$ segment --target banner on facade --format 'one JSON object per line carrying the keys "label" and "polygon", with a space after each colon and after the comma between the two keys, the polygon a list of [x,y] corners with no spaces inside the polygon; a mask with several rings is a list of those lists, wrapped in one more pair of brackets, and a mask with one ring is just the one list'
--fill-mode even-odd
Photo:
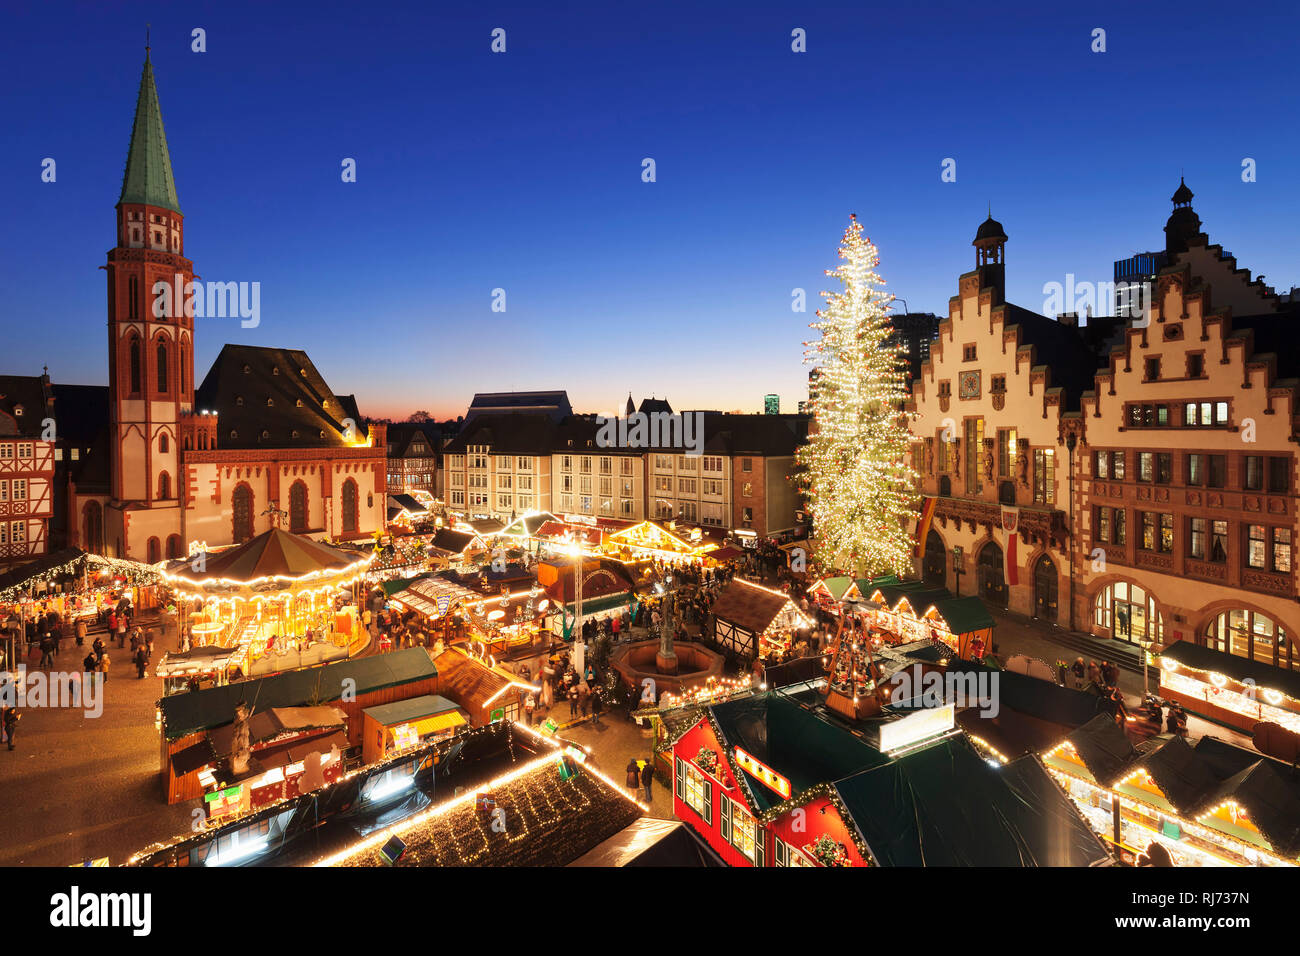
{"label": "banner on facade", "polygon": [[923,497],[918,522],[914,550],[914,554],[923,554],[927,537],[930,529],[938,498],[931,496]]}
{"label": "banner on facade", "polygon": [[1004,548],[1004,580],[1008,586],[1014,586],[1018,584],[1018,577],[1017,572],[1018,564],[1017,551],[1019,508],[1003,506],[1001,510],[1002,518],[1002,527],[1006,536],[1006,542]]}

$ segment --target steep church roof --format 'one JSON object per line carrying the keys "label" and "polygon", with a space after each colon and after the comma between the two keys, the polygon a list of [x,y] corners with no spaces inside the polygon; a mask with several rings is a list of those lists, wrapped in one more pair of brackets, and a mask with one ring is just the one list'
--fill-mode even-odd
{"label": "steep church roof", "polygon": [[[303,350],[226,344],[195,393],[195,409],[218,414],[218,447],[225,449],[248,448],[302,448],[343,447],[366,439],[366,424],[360,417],[353,396],[335,395]],[[352,420],[355,430],[352,442],[346,435],[348,418]]]}
{"label": "steep church roof", "polygon": [[151,62],[146,51],[127,161],[119,203],[142,203],[166,208],[177,213],[181,212],[169,155]]}

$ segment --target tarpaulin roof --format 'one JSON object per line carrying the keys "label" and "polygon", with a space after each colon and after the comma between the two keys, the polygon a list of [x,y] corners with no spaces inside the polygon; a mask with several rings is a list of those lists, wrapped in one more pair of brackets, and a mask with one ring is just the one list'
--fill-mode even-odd
{"label": "tarpaulin roof", "polygon": [[[303,707],[277,707],[255,713],[248,722],[250,744],[267,741],[288,733],[304,733],[309,731],[345,727],[347,718],[343,711],[331,706],[307,706]],[[214,730],[208,737],[214,752],[224,755],[232,751],[234,728],[233,723]]]}
{"label": "tarpaulin roof", "polygon": [[1104,715],[1114,725],[1110,702],[1099,695],[1061,686],[1043,679],[1010,671],[998,671],[999,703],[1001,707],[1057,724],[1074,728],[1080,728],[1099,715]]}
{"label": "tarpaulin roof", "polygon": [[1192,642],[1183,640],[1173,643],[1160,652],[1161,657],[1170,658],[1190,668],[1208,672],[1217,672],[1239,682],[1254,683],[1260,690],[1269,689],[1280,691],[1292,697],[1300,698],[1300,672],[1282,670],[1274,666],[1254,661]]}
{"label": "tarpaulin roof", "polygon": [[991,767],[963,735],[947,739],[841,781],[834,786],[878,865],[886,866],[1088,866],[1104,861],[1107,854],[1064,794],[1038,767],[1027,767],[1021,757],[1012,773]]}
{"label": "tarpaulin roof", "polygon": [[[789,780],[792,794],[797,794],[815,785],[843,778],[867,768],[887,762],[888,758],[860,738],[819,718],[816,714],[779,694],[766,693],[713,705],[710,709],[725,739],[723,744],[733,747],[738,746]],[[759,809],[766,809],[780,800],[763,785],[752,783],[750,787]]]}
{"label": "tarpaulin roof", "polygon": [[1137,753],[1124,732],[1110,715],[1099,715],[1066,737],[1094,779],[1104,786],[1110,786],[1132,762]]}
{"label": "tarpaulin roof", "polygon": [[[1227,780],[1208,797],[1204,810],[1209,810],[1226,800],[1230,799],[1245,809],[1250,820],[1272,849],[1284,856],[1295,856],[1300,850],[1300,801],[1291,785],[1266,761],[1261,759]],[[1199,822],[1226,830],[1224,822],[1212,817],[1201,817]],[[1250,840],[1251,834],[1243,828],[1232,827],[1238,837]]]}
{"label": "tarpaulin roof", "polygon": [[179,676],[219,670],[228,664],[232,656],[242,653],[238,648],[230,648],[213,645],[206,645],[193,648],[186,652],[166,652],[156,667],[155,675],[161,678]]}
{"label": "tarpaulin roof", "polygon": [[1173,808],[1185,816],[1202,805],[1209,794],[1219,786],[1220,779],[1214,775],[1210,766],[1181,736],[1175,735],[1163,739],[1155,738],[1140,745],[1135,765],[1145,768]]}
{"label": "tarpaulin roof", "polygon": [[297,578],[328,571],[338,571],[368,560],[357,553],[340,550],[312,539],[273,528],[242,544],[220,552],[206,555],[202,571],[195,570],[192,557],[172,562],[168,569],[171,576],[197,583],[222,580],[251,581],[263,578]]}
{"label": "tarpaulin roof", "polygon": [[159,702],[166,739],[171,740],[233,722],[236,706],[242,699],[255,713],[278,707],[295,707],[307,704],[314,698],[321,701],[337,700],[341,696],[345,680],[355,681],[353,688],[358,695],[437,676],[437,669],[423,648],[410,648],[392,653],[358,658],[303,670],[283,672],[269,677],[167,696]]}
{"label": "tarpaulin roof", "polygon": [[681,821],[642,817],[567,865],[577,867],[697,867],[710,865],[709,857]]}

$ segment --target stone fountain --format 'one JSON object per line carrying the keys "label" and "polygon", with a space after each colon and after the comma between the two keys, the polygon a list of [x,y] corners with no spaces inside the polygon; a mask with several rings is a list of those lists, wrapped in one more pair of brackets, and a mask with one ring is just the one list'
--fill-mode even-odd
{"label": "stone fountain", "polygon": [[724,657],[700,643],[692,641],[678,643],[673,640],[673,630],[676,619],[676,591],[670,591],[661,609],[662,617],[659,636],[620,645],[611,655],[610,664],[620,675],[623,681],[635,691],[641,692],[647,679],[653,681],[657,694],[670,693],[681,694],[705,683],[711,678],[719,678],[723,675]]}

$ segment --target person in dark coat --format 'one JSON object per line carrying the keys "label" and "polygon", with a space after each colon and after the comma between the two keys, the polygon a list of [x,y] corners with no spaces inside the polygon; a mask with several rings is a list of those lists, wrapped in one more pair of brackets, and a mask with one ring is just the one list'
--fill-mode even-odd
{"label": "person in dark coat", "polygon": [[106,647],[98,636],[92,644],[92,651],[96,659],[97,660],[103,656]]}
{"label": "person in dark coat", "polygon": [[48,666],[52,667],[54,664],[54,641],[49,633],[45,633],[38,645],[42,655],[38,666],[43,668]]}
{"label": "person in dark coat", "polygon": [[653,765],[652,761],[648,760],[641,769],[640,778],[640,783],[643,790],[643,795],[644,801],[648,804],[652,802],[653,775]]}
{"label": "person in dark coat", "polygon": [[634,758],[629,760],[626,770],[626,784],[628,791],[635,792],[641,788],[641,784],[640,780],[641,776],[640,769],[637,760]]}
{"label": "person in dark coat", "polygon": [[148,659],[145,647],[141,646],[137,648],[134,657],[134,662],[136,666],[138,675],[138,679],[144,679],[145,675],[146,666]]}
{"label": "person in dark coat", "polygon": [[21,715],[16,707],[11,706],[3,709],[3,727],[7,741],[8,750],[13,751],[15,748],[14,744],[17,725]]}

